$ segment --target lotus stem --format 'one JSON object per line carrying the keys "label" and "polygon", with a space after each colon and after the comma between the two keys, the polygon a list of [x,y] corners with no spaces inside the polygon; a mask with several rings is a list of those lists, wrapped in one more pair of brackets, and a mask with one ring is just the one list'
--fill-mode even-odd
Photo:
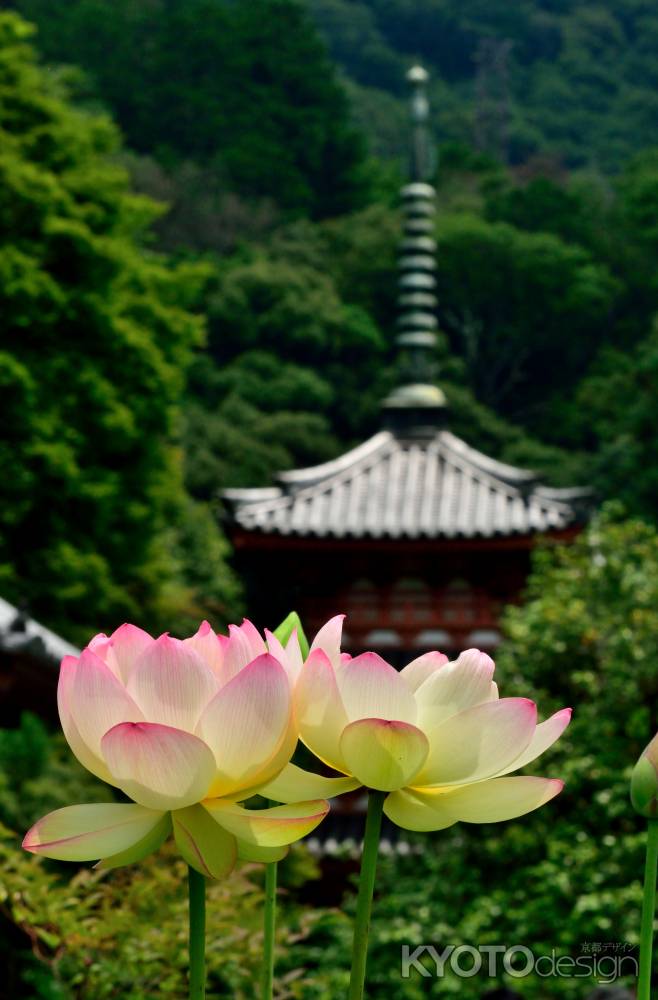
{"label": "lotus stem", "polygon": [[188,872],[189,904],[189,963],[190,967],[189,984],[189,994],[190,1000],[205,1000],[206,993],[205,986],[205,894],[206,886],[204,877],[190,866]]}
{"label": "lotus stem", "polygon": [[658,870],[658,819],[648,819],[648,829],[640,939],[640,953],[637,1000],[651,1000],[651,981],[656,890],[656,882]]}
{"label": "lotus stem", "polygon": [[276,924],[276,901],[278,866],[278,862],[269,862],[265,867],[264,935],[262,986],[262,1000],[271,1000],[273,993],[275,932]]}
{"label": "lotus stem", "polygon": [[387,793],[370,789],[363,846],[354,932],[352,960],[348,1000],[363,1000],[366,970],[368,942],[371,912],[384,801]]}

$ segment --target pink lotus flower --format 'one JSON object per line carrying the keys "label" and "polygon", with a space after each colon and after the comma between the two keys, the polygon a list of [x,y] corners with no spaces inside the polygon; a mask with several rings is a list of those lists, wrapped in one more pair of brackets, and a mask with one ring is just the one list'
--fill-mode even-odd
{"label": "pink lotus flower", "polygon": [[[452,663],[442,653],[430,652],[411,662],[399,673],[375,653],[365,653],[353,659],[340,652],[342,615],[328,623],[317,636],[297,681],[295,698],[300,738],[322,761],[345,775],[340,791],[362,785],[388,793],[383,810],[399,826],[416,831],[442,830],[458,821],[481,823],[512,819],[538,808],[562,791],[562,781],[533,777],[507,777],[510,773],[527,765],[551,746],[570,722],[571,709],[563,709],[538,726],[536,704],[524,698],[499,698],[492,658],[476,649],[465,651]],[[315,793],[315,777],[289,764],[267,787],[264,793],[282,803]]]}
{"label": "pink lotus flower", "polygon": [[248,810],[239,804],[288,764],[297,740],[291,689],[302,662],[296,635],[284,647],[269,633],[268,647],[251,623],[231,627],[229,637],[217,636],[205,621],[195,635],[182,641],[164,635],[156,640],[134,625],[124,624],[110,636],[96,635],[78,659],[66,656],[62,662],[58,690],[59,713],[64,733],[75,756],[92,773],[123,791],[134,802],[69,806],[49,814],[31,827],[22,844],[27,850],[58,859],[82,861],[101,858],[100,867],[111,868],[138,860],[157,848],[173,830],[179,850],[189,864],[206,876],[219,878],[231,870],[237,857],[268,862],[284,856],[287,846],[313,829],[329,811],[326,801],[305,801],[262,810]]}

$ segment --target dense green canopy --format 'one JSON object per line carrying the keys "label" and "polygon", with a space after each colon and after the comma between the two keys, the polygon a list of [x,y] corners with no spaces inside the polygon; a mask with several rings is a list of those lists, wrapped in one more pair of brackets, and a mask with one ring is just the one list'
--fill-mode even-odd
{"label": "dense green canopy", "polygon": [[[181,545],[205,514],[193,509],[183,490],[180,457],[175,444],[180,399],[188,363],[203,338],[203,321],[190,311],[206,278],[206,269],[191,265],[174,266],[143,248],[144,233],[158,210],[149,200],[130,194],[126,173],[113,162],[119,139],[108,120],[76,110],[67,100],[66,84],[38,67],[29,46],[30,28],[10,14],[0,15],[0,312],[2,319],[0,365],[3,423],[0,451],[3,473],[0,488],[0,587],[5,598],[29,601],[30,609],[69,636],[82,636],[130,617],[157,623],[173,605],[180,612],[202,595],[186,582]],[[217,559],[209,592],[221,597],[221,547],[211,519],[204,530]]]}
{"label": "dense green canopy", "polygon": [[411,60],[420,57],[432,71],[436,132],[443,139],[467,141],[517,164],[539,156],[573,167],[589,167],[615,173],[658,129],[655,54],[658,41],[658,12],[650,0],[596,0],[590,4],[566,0],[366,0],[306,0],[336,60],[346,74],[359,120],[379,150],[400,155],[399,127],[404,115],[402,73]]}
{"label": "dense green canopy", "polygon": [[111,108],[133,149],[150,154],[168,164],[188,160],[210,164],[232,190],[260,199],[269,199],[288,212],[318,216],[335,215],[355,208],[364,200],[368,184],[362,139],[349,124],[347,101],[335,78],[335,72],[301,5],[293,0],[250,0],[249,4],[230,0],[72,0],[57,6],[46,0],[18,0],[17,8],[39,24],[42,50],[50,60],[76,62],[88,72],[93,91]]}

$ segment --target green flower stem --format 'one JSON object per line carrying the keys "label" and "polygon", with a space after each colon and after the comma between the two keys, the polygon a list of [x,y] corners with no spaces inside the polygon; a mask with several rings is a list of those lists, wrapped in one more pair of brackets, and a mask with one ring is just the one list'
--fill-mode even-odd
{"label": "green flower stem", "polygon": [[640,953],[637,1000],[651,1000],[651,979],[656,889],[656,882],[658,870],[658,820],[649,818],[645,871],[640,942]]}
{"label": "green flower stem", "polygon": [[383,806],[387,793],[370,789],[363,847],[353,942],[352,963],[348,1000],[363,1000],[366,968],[369,928],[382,818]]}
{"label": "green flower stem", "polygon": [[189,907],[189,963],[190,969],[189,982],[190,986],[189,993],[190,1000],[204,1000],[206,994],[205,985],[205,878],[192,867],[188,867]]}
{"label": "green flower stem", "polygon": [[264,935],[262,985],[262,1000],[271,1000],[273,992],[275,932],[276,922],[276,898],[278,866],[278,862],[269,862],[265,867]]}

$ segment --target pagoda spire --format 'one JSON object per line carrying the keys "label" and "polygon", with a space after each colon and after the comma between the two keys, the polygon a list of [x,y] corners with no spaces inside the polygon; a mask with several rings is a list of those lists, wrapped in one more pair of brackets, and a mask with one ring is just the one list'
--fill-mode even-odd
{"label": "pagoda spire", "polygon": [[446,400],[442,391],[434,384],[437,322],[436,313],[436,243],[434,237],[435,189],[429,181],[433,173],[433,147],[428,128],[429,106],[426,89],[428,74],[422,66],[416,64],[406,73],[411,90],[411,132],[410,180],[401,190],[403,210],[403,236],[400,247],[397,333],[396,342],[399,354],[398,385],[383,403],[385,423],[394,428],[410,428],[416,425],[437,426],[446,410]]}

